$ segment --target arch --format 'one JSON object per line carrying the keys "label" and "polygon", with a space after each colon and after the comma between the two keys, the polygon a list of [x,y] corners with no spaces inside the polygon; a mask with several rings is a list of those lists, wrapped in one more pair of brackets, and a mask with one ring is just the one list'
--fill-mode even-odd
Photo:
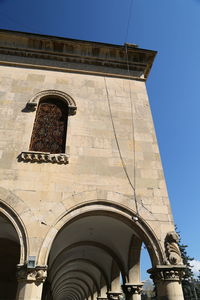
{"label": "arch", "polygon": [[[70,299],[75,300],[79,300],[79,298],[75,298],[77,297],[71,292],[67,292],[66,300],[68,299],[72,300]],[[68,297],[67,298],[67,296],[68,296]]]}
{"label": "arch", "polygon": [[[88,259],[80,258],[75,258],[77,259],[73,259],[63,263],[63,264],[59,266],[59,270],[60,269],[66,266],[72,262],[84,262],[88,263],[88,264],[93,266],[99,270],[99,271],[102,275],[106,283],[108,288],[109,288],[109,281],[106,274],[101,266],[100,266],[95,262],[92,261]],[[54,273],[54,277],[59,272],[57,268]],[[52,269],[52,266],[51,267]]]}
{"label": "arch", "polygon": [[25,211],[27,210],[27,206],[23,203],[24,202],[11,192],[3,188],[0,188],[0,213],[2,213],[11,223],[15,229],[17,233],[19,239],[20,247],[20,259],[19,263],[21,264],[25,264],[27,260],[29,251],[28,237],[25,226],[19,215],[19,211],[18,213],[7,203],[13,202],[16,209],[20,209],[20,213],[21,211]]}
{"label": "arch", "polygon": [[61,295],[65,292],[67,291],[69,293],[76,295],[78,298],[79,299],[81,300],[82,298],[81,299],[82,293],[81,294],[80,290],[75,289],[75,287],[71,288],[64,287],[66,288],[64,288],[58,292],[52,295],[56,296],[55,295],[59,297]]}
{"label": "arch", "polygon": [[[115,261],[122,273],[122,277],[125,282],[125,272],[123,264],[118,256],[108,247],[98,242],[86,241],[81,241],[83,242],[78,242],[69,246],[68,247],[63,249],[58,255],[57,257],[58,257],[63,253],[70,249],[73,249],[80,246],[90,246],[98,248],[104,251],[110,256],[111,256],[114,261]],[[103,271],[102,275],[104,275],[104,278],[107,285],[109,288],[109,282],[107,277],[104,271]],[[96,267],[100,272],[102,272],[102,268],[96,266],[98,265],[94,263],[92,265]],[[52,264],[49,272],[50,272],[55,262],[55,260]],[[77,261],[77,259],[76,259],[72,261]],[[85,261],[87,261],[86,258]]]}
{"label": "arch", "polygon": [[68,284],[65,283],[70,283],[69,289],[70,288],[74,286],[76,286],[76,289],[79,290],[79,289],[83,292],[83,296],[85,296],[86,300],[88,296],[87,293],[83,287],[83,286],[73,281],[72,282],[68,281],[64,281],[66,282],[60,282],[56,288],[55,286],[54,295],[58,294],[58,289],[59,291],[59,293],[62,289],[67,288],[68,288]]}
{"label": "arch", "polygon": [[[88,289],[88,291],[91,297],[92,300],[93,298],[93,292],[90,285],[87,283],[87,281],[82,278],[75,276],[71,276],[73,277],[68,277],[62,280],[64,281],[61,282],[71,280],[75,280],[80,282],[84,284],[85,284],[85,285]],[[91,278],[89,279],[93,282]],[[72,271],[71,272],[72,274]]]}
{"label": "arch", "polygon": [[32,110],[35,110],[40,100],[41,100],[47,97],[54,97],[58,98],[62,101],[68,106],[69,110],[69,115],[75,115],[76,113],[77,108],[76,104],[74,100],[71,96],[66,93],[62,91],[50,89],[51,90],[45,90],[40,92],[35,95],[27,102],[27,106],[28,108],[32,108]]}
{"label": "arch", "polygon": [[90,294],[92,300],[93,295],[92,291],[89,285],[86,281],[81,278],[77,277],[70,277],[66,279],[63,279],[63,281],[61,283],[65,281],[68,282],[66,281],[74,280],[80,282],[84,284],[88,290],[89,295]]}
{"label": "arch", "polygon": [[164,263],[165,259],[165,254],[154,232],[148,224],[144,220],[144,219],[137,215],[136,212],[129,208],[115,202],[100,200],[98,200],[81,203],[64,213],[60,217],[54,225],[49,231],[40,249],[38,257],[38,264],[42,264],[46,265],[51,247],[54,240],[56,236],[63,226],[71,223],[85,215],[93,215],[102,214],[110,216],[119,219],[126,224],[131,228],[136,231],[143,240],[148,250],[153,266]]}
{"label": "arch", "polygon": [[[60,277],[63,276],[63,278],[65,273],[67,275],[69,271],[70,264],[74,262],[78,262],[79,263],[78,267],[81,271],[82,270],[88,274],[90,274],[88,270],[86,272],[85,268],[82,267],[84,266],[81,266],[80,262],[83,262],[88,264],[87,259],[86,261],[82,260],[78,260],[74,259],[75,260],[71,260],[71,262],[64,263],[61,267],[60,265],[60,274],[58,271],[57,273],[53,275],[53,279],[51,285],[52,283],[52,289],[57,286],[58,282],[60,281]],[[91,278],[93,278],[97,285],[98,283],[99,285],[100,288],[100,280],[97,284],[97,282],[93,275],[91,273]],[[95,266],[93,267],[97,269],[96,265],[90,263],[90,265]],[[71,269],[71,271],[75,270],[75,268],[73,269]],[[102,272],[99,269],[97,270],[100,272]],[[108,288],[108,284],[107,282],[107,286]],[[68,267],[68,268],[66,267],[67,265]],[[66,272],[67,269],[67,274]]]}
{"label": "arch", "polygon": [[74,293],[70,291],[67,291],[67,293],[66,300],[68,299],[72,300],[70,299],[75,300],[79,300],[81,299],[77,298],[77,295],[74,295]]}
{"label": "arch", "polygon": [[[73,273],[78,272],[76,273],[82,274],[87,277],[91,279],[90,280],[94,283],[93,284],[99,296],[100,292],[100,287],[99,287],[97,282],[96,281],[92,276],[92,275],[85,271],[78,269],[74,269],[72,270],[68,270],[70,271],[66,270],[65,273],[66,274]],[[59,281],[59,280],[64,274],[63,272],[60,276],[60,277],[57,278],[57,281]]]}

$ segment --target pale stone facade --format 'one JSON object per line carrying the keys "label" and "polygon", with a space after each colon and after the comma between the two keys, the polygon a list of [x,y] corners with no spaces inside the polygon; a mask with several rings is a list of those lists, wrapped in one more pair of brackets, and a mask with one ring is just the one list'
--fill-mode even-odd
{"label": "pale stone facade", "polygon": [[[0,214],[2,227],[0,234],[2,244],[9,240],[19,245],[17,299],[33,300],[37,299],[54,300],[70,299],[79,300],[101,298],[118,299],[122,292],[120,278],[121,273],[123,290],[127,298],[141,299],[141,284],[139,274],[139,260],[142,241],[146,245],[152,260],[152,276],[157,287],[158,299],[183,299],[180,281],[183,267],[174,230],[174,226],[169,202],[145,84],[147,76],[155,55],[153,51],[139,49],[132,46],[119,46],[77,41],[28,34],[0,31],[0,116],[1,122],[0,139]],[[29,147],[38,105],[41,99],[52,95],[67,103],[69,110],[65,153],[57,154],[29,152]],[[10,297],[0,295],[0,299],[15,299]],[[27,264],[31,263],[32,256],[33,266],[29,268]]]}

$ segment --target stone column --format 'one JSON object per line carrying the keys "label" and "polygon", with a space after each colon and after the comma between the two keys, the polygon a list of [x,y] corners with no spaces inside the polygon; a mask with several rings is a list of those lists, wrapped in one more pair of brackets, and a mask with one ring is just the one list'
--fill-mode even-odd
{"label": "stone column", "polygon": [[181,265],[159,265],[152,269],[148,270],[149,273],[151,273],[151,277],[153,280],[156,287],[157,293],[157,299],[160,300],[184,300],[184,299],[181,282],[182,278],[184,274],[185,266]]}
{"label": "stone column", "polygon": [[141,300],[141,295],[142,291],[143,283],[137,283],[135,284],[127,283],[124,285],[122,285],[122,289],[125,295],[126,299],[127,300]]}
{"label": "stone column", "polygon": [[28,269],[26,265],[19,265],[17,266],[18,272],[17,270],[18,288],[17,293],[16,300],[41,300],[43,284],[47,276],[47,266],[37,266],[34,268]]}

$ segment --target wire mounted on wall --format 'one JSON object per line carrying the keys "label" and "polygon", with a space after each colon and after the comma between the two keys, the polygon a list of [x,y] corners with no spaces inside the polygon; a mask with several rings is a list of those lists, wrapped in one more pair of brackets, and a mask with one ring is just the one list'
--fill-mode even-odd
{"label": "wire mounted on wall", "polygon": [[[107,84],[106,79],[104,76],[105,87],[107,98],[108,103],[109,111],[110,116],[113,130],[117,147],[120,158],[124,172],[133,191],[135,204],[136,208],[136,212],[139,216],[138,205],[138,204],[136,200],[135,188],[134,185],[133,185],[127,170],[126,165],[123,158],[120,147],[116,131],[114,122],[113,117],[111,106],[109,94]],[[134,170],[135,168],[135,160],[134,162]]]}

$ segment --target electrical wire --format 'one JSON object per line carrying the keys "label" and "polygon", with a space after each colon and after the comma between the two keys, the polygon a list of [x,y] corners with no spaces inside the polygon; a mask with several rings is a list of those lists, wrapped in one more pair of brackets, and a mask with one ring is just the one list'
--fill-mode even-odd
{"label": "electrical wire", "polygon": [[[107,98],[110,116],[112,124],[114,135],[122,165],[124,172],[133,191],[133,195],[135,203],[136,209],[136,214],[139,216],[138,200],[137,199],[135,185],[136,187],[136,162],[135,141],[135,130],[133,114],[134,110],[132,98],[132,92],[130,82],[130,80],[128,80],[129,88],[129,95],[131,110],[132,137],[133,149],[133,157],[134,161],[133,172],[133,184],[128,173],[121,151],[119,143],[117,136],[114,122],[112,112],[109,94],[106,79],[104,76],[105,87]],[[125,52],[127,67],[129,78],[131,78],[128,53],[127,42],[129,31],[130,23],[132,12],[133,0],[130,0],[129,11],[128,19],[125,37]],[[153,215],[151,211],[147,208],[144,205],[141,200],[141,206],[146,210],[152,215]]]}
{"label": "electrical wire", "polygon": [[[136,211],[139,216],[139,214],[138,203],[135,186],[136,186],[136,165],[135,140],[135,130],[133,114],[133,109],[132,92],[130,83],[130,79],[129,81],[129,96],[131,108],[132,124],[132,132],[133,138],[132,136],[133,146],[134,164],[133,173],[134,171],[134,181],[132,185],[133,187],[134,185],[134,197],[136,205]],[[131,78],[128,53],[127,45],[125,42],[125,50],[127,66],[127,70],[128,72],[129,78]],[[147,208],[146,208],[142,202],[143,201],[140,201],[140,205],[147,211],[152,215],[154,214]],[[153,217],[157,220],[157,218]]]}
{"label": "electrical wire", "polygon": [[[132,92],[130,82],[130,80],[128,80],[129,88],[129,96],[131,111],[131,116],[132,134],[132,140],[133,146],[132,144],[133,150],[134,167],[133,170],[133,177],[134,183],[133,181],[134,191],[134,195],[137,203],[137,198],[135,189],[136,183],[136,161],[135,144],[135,128],[133,114],[134,110],[132,98]],[[125,44],[125,50],[126,56],[127,68],[129,77],[131,77],[129,64],[128,55],[127,44]]]}
{"label": "electrical wire", "polygon": [[130,0],[129,11],[128,19],[126,31],[125,36],[125,42],[127,42],[129,32],[130,22],[132,14],[132,12],[133,0]]}
{"label": "electrical wire", "polygon": [[136,208],[136,212],[138,216],[139,215],[138,206],[138,204],[136,200],[135,193],[135,187],[133,185],[128,173],[125,162],[124,161],[121,151],[118,139],[116,132],[115,126],[113,118],[112,110],[110,100],[108,89],[108,88],[105,76],[104,77],[105,89],[106,91],[107,99],[109,110],[110,117],[112,125],[113,131],[114,134],[117,147],[120,158],[124,172],[132,189],[134,194],[134,199]]}
{"label": "electrical wire", "polygon": [[[106,79],[104,76],[105,88],[106,92],[110,116],[112,124],[114,134],[120,158],[124,172],[133,191],[133,197],[135,202],[136,210],[136,214],[139,216],[138,202],[137,201],[135,187],[136,179],[135,181],[136,175],[136,168],[135,147],[135,132],[134,127],[133,110],[132,95],[131,91],[130,80],[129,81],[129,92],[130,90],[129,96],[131,108],[131,116],[132,122],[131,120],[132,132],[133,152],[134,165],[133,170],[133,175],[134,179],[133,180],[133,184],[128,173],[121,151],[119,143],[117,136],[114,122],[113,118],[112,111],[109,94]],[[130,1],[129,9],[129,13],[126,31],[125,37],[125,41],[127,41],[129,31],[131,15],[132,11],[133,0]],[[127,46],[125,42],[125,48],[127,67],[128,73],[130,79],[130,69],[128,59],[128,55]]]}
{"label": "electrical wire", "polygon": [[[133,192],[134,190],[134,196],[136,207],[136,211],[139,217],[138,201],[136,193],[136,187],[135,189],[136,183],[136,165],[135,140],[135,130],[133,114],[133,109],[132,92],[130,82],[130,80],[128,80],[129,84],[129,96],[131,108],[132,124],[132,132],[133,138],[132,136],[133,146],[134,164],[133,172],[134,172],[133,178],[134,182],[130,185],[134,187]],[[128,75],[130,79],[131,77],[128,54],[127,41],[128,33],[129,31],[130,21],[132,9],[133,0],[132,0],[130,4],[129,18],[128,23],[126,34],[125,45],[125,51],[127,67]],[[154,215],[154,217],[157,221],[158,220],[152,212],[147,208],[145,206],[142,202],[143,201],[140,201],[140,205],[147,211],[152,215]]]}

